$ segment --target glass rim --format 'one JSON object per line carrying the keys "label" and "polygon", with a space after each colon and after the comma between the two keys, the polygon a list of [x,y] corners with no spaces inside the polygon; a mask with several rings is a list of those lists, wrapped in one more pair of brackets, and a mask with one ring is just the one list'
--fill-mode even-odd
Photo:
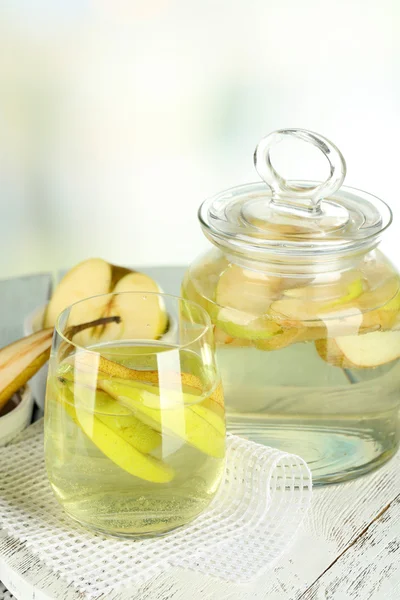
{"label": "glass rim", "polygon": [[[210,317],[207,311],[198,303],[183,297],[163,292],[151,292],[139,291],[111,292],[103,294],[96,294],[77,301],[69,305],[62,310],[57,317],[54,327],[54,334],[57,334],[64,341],[75,348],[87,352],[98,353],[97,349],[92,349],[81,345],[71,340],[61,331],[60,322],[64,315],[74,307],[87,301],[108,296],[114,296],[133,295],[158,296],[162,298],[166,298],[179,303],[183,302],[195,307],[203,316],[205,323],[201,324],[202,330],[194,339],[189,342],[182,344],[178,343],[174,347],[163,351],[163,353],[166,353],[187,348],[198,342],[210,331],[213,333],[213,325]],[[169,328],[158,339],[132,338],[134,340],[145,342],[150,342],[162,340],[162,336],[168,332]],[[170,323],[169,314],[166,314]]]}

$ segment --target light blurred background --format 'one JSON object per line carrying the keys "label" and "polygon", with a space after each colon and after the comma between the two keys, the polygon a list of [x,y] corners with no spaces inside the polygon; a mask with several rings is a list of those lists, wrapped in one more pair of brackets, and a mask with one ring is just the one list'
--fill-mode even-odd
{"label": "light blurred background", "polygon": [[[251,158],[258,140],[272,130],[285,127],[304,127],[321,133],[337,144],[347,159],[347,184],[375,193],[391,205],[397,218],[387,236],[385,246],[394,257],[400,232],[399,188],[400,92],[400,35],[400,4],[398,0],[202,0],[2,0],[0,7],[0,277],[67,267],[88,256],[101,256],[113,262],[138,266],[188,263],[208,245],[197,223],[197,207],[204,198],[225,188],[258,179]],[[280,166],[286,176],[316,178],[325,176],[318,156],[306,152],[298,158],[281,159]]]}

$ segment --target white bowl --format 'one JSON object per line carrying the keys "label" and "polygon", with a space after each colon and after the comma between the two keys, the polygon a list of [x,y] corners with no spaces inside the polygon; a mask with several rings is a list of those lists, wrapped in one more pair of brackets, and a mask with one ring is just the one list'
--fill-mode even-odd
{"label": "white bowl", "polygon": [[[33,402],[33,397],[30,389],[27,385],[20,395],[20,392],[16,393],[11,401],[14,400],[16,405],[10,412],[0,417],[0,446],[4,446],[11,441],[30,424],[32,418]],[[21,399],[17,398],[18,394]]]}
{"label": "white bowl", "polygon": [[[48,363],[45,363],[41,368],[30,380],[29,384],[36,404],[42,409],[44,409],[44,405],[48,368]],[[23,326],[24,335],[26,336],[38,331],[42,328],[43,319],[46,305],[43,305],[34,310],[25,320]]]}
{"label": "white bowl", "polygon": [[[45,363],[37,373],[30,379],[29,384],[36,404],[44,411],[44,408],[46,389],[48,370],[48,363]],[[24,335],[27,336],[41,329],[45,310],[47,305],[43,305],[34,310],[31,314],[26,317],[23,325]],[[162,338],[166,342],[174,342],[178,330],[178,326],[175,320],[170,318],[169,328]]]}

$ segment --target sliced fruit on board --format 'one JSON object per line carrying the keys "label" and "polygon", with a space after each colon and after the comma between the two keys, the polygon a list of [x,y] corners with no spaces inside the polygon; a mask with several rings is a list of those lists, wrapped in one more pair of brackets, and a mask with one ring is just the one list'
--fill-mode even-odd
{"label": "sliced fruit on board", "polygon": [[[45,312],[44,323],[46,327],[54,326],[59,314],[67,307],[81,300],[88,299],[83,303],[74,304],[70,312],[68,321],[70,325],[74,325],[108,316],[114,312],[121,316],[121,324],[109,324],[79,333],[74,341],[84,346],[94,340],[103,341],[120,337],[145,335],[149,338],[154,339],[160,336],[166,330],[168,323],[165,307],[158,296],[151,297],[144,303],[140,297],[121,300],[122,296],[99,298],[98,295],[131,291],[157,292],[161,291],[156,282],[145,274],[132,271],[126,268],[112,265],[100,258],[92,258],[84,261],[74,267],[65,275],[56,288]],[[140,310],[137,309],[140,302]]]}
{"label": "sliced fruit on board", "polygon": [[0,350],[0,408],[2,408],[15,392],[27,382],[41,367],[49,358],[52,341],[53,332],[53,328],[49,328],[32,334],[13,343],[5,347]]}
{"label": "sliced fruit on board", "polygon": [[99,387],[131,410],[135,416],[146,424],[160,431],[166,431],[172,433],[204,453],[214,457],[223,458],[225,449],[225,427],[221,420],[222,428],[218,430],[215,425],[218,416],[206,407],[197,406],[202,410],[196,411],[186,406],[173,409],[162,410],[150,407],[153,400],[148,396],[154,396],[149,392],[138,388],[131,382],[112,379],[103,379],[98,382]]}
{"label": "sliced fruit on board", "polygon": [[[45,364],[49,358],[53,335],[53,328],[47,328],[16,341],[1,349],[0,350],[0,410],[19,388],[26,384],[29,379]],[[72,336],[75,329],[81,331],[88,327],[98,326],[99,320],[82,324],[69,330]],[[68,348],[68,342],[63,344]],[[113,317],[106,320],[113,320]]]}
{"label": "sliced fruit on board", "polygon": [[[168,318],[164,302],[158,294],[161,290],[155,281],[143,273],[129,273],[119,280],[112,292],[121,295],[113,296],[106,308],[105,314],[120,316],[122,321],[118,324],[108,325],[97,333],[97,340],[103,342],[118,339],[157,339],[168,329]],[[147,294],[131,295],[123,292],[151,292]]]}
{"label": "sliced fruit on board", "polygon": [[142,479],[156,483],[168,483],[174,478],[174,470],[164,462],[140,452],[125,439],[99,419],[90,411],[75,403],[74,393],[71,391],[70,384],[66,383],[62,387],[58,397],[63,406],[71,417],[100,451],[119,467],[131,474]]}
{"label": "sliced fruit on board", "polygon": [[[111,288],[111,283],[113,279],[113,267],[101,258],[94,258],[83,261],[68,271],[56,287],[46,309],[44,317],[44,326],[53,328],[59,315],[65,308],[78,301],[96,295],[108,293]],[[102,315],[91,315],[87,318],[77,322],[77,323],[97,318]]]}

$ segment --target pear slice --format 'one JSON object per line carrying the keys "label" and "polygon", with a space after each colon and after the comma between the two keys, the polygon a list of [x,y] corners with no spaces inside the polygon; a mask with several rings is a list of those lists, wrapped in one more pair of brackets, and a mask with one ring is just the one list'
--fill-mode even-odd
{"label": "pear slice", "polygon": [[[110,291],[112,279],[112,266],[105,261],[99,258],[94,258],[83,261],[67,272],[55,289],[51,299],[48,304],[44,317],[44,327],[54,327],[54,326],[59,315],[64,309],[78,301],[89,297],[107,293]],[[89,320],[93,320],[101,316],[101,312],[96,314],[91,313],[88,318],[83,318],[71,324],[75,324]]]}
{"label": "pear slice", "polygon": [[138,388],[132,382],[110,379],[103,379],[98,382],[99,387],[121,403],[128,407],[136,417],[151,427],[159,431],[167,431],[175,435],[204,453],[217,458],[223,458],[225,451],[225,430],[223,426],[223,432],[216,429],[210,422],[215,416],[210,410],[203,407],[198,407],[203,409],[200,413],[192,410],[192,407],[181,406],[175,409],[160,410],[151,406],[154,399],[150,399],[150,407],[148,396],[154,395]]}
{"label": "pear slice", "polygon": [[344,304],[360,296],[365,288],[365,284],[361,273],[353,271],[343,274],[339,280],[331,283],[321,283],[285,290],[284,296],[299,299],[305,302],[318,302],[325,303],[328,308],[337,305]]}
{"label": "pear slice", "polygon": [[144,480],[156,483],[169,483],[174,477],[174,470],[167,464],[153,457],[146,455],[139,451],[117,432],[111,428],[90,411],[75,403],[74,394],[71,390],[70,384],[65,384],[60,391],[58,397],[70,416],[80,427],[87,436],[103,454],[118,466],[132,475]]}
{"label": "pear slice", "polygon": [[[121,324],[109,324],[79,333],[74,342],[80,345],[87,345],[91,343],[131,337],[146,339],[156,339],[166,331],[168,324],[168,318],[163,304],[159,296],[149,296],[144,304],[142,297],[116,296],[111,299],[95,297],[106,294],[134,291],[155,292],[161,291],[156,282],[147,275],[122,267],[113,265],[99,258],[92,258],[84,261],[74,267],[65,275],[56,288],[45,312],[44,327],[54,326],[59,314],[68,306],[73,305],[69,315],[69,324],[74,325],[116,314],[121,316]],[[77,302],[86,299],[84,303]]]}
{"label": "pear slice", "polygon": [[387,279],[377,287],[365,293],[358,299],[357,303],[359,307],[363,312],[363,329],[379,329],[387,330],[392,328],[399,316],[400,310],[400,282],[398,276],[394,276]]}
{"label": "pear slice", "polygon": [[[206,420],[223,436],[225,435],[225,426],[224,415],[217,414],[213,405],[209,402],[206,404],[198,389],[192,387],[186,386],[182,390],[163,388],[161,391],[157,386],[135,381],[129,381],[129,385],[144,392],[143,397],[143,402],[147,407],[164,410],[178,410],[184,407],[189,408],[198,415]],[[112,384],[127,384],[126,380],[113,379]],[[109,381],[105,378],[100,378],[101,381]],[[206,401],[210,399],[206,398]]]}
{"label": "pear slice", "polygon": [[[182,405],[189,407],[197,414],[206,420],[224,436],[225,432],[225,415],[222,388],[220,383],[212,394],[205,399],[201,394],[201,381],[196,377],[186,373],[182,373],[182,379],[177,387],[173,388],[163,387],[162,392],[157,385],[158,377],[154,377],[157,373],[153,371],[142,372],[137,370],[137,373],[150,373],[146,380],[152,379],[153,383],[133,379],[134,370],[128,369],[130,380],[113,377],[111,381],[122,384],[127,383],[135,388],[144,392],[146,407],[166,410],[182,408]],[[71,370],[70,365],[67,361],[65,369],[60,369],[59,374],[60,379],[65,379],[72,384],[91,389],[92,400],[89,406],[93,404],[93,395],[95,386],[100,386],[100,382],[111,380],[110,376],[105,374],[100,370],[90,371],[81,370],[75,363],[74,373]],[[112,404],[107,406],[103,397],[100,412],[108,412],[113,413],[114,409],[127,410],[113,399]],[[191,386],[181,381],[190,381]],[[168,383],[174,385],[173,380]],[[175,385],[179,382],[175,379]],[[106,406],[107,410],[102,410]]]}
{"label": "pear slice", "polygon": [[[81,351],[73,356],[73,364],[75,369],[93,373],[97,372],[99,377],[103,374],[115,378],[155,384],[159,384],[159,373],[155,370],[152,371],[132,369],[95,353],[88,351]],[[171,372],[168,375],[168,385],[172,388],[179,385],[191,387],[202,392],[203,388],[202,384],[199,378],[190,373],[183,372],[179,373]],[[221,384],[219,384],[209,396],[209,400],[218,405],[222,410],[224,407],[224,398]]]}
{"label": "pear slice", "polygon": [[44,363],[48,360],[52,343],[53,329],[49,328],[32,334],[13,343],[5,347],[0,350],[0,408],[2,408],[15,392],[27,382],[41,367]]}
{"label": "pear slice", "polygon": [[218,327],[234,338],[248,339],[252,340],[259,339],[268,339],[282,331],[280,326],[272,320],[267,317],[261,317],[255,318],[254,315],[241,311],[229,308],[224,308],[219,311],[216,323]]}
{"label": "pear slice", "polygon": [[214,325],[214,337],[215,343],[217,347],[223,345],[229,345],[232,347],[248,347],[253,345],[251,339],[245,339],[231,336],[224,331],[220,328]]}
{"label": "pear slice", "polygon": [[320,284],[286,290],[281,299],[272,303],[271,308],[272,315],[278,317],[284,325],[290,326],[294,326],[300,322],[305,326],[316,326],[319,320],[325,316],[330,318],[337,308],[343,309],[348,305],[354,306],[354,301],[361,296],[365,288],[365,283],[360,273],[354,272],[343,277],[338,281],[327,284]]}
{"label": "pear slice", "polygon": [[[157,295],[161,290],[155,281],[147,275],[137,272],[131,272],[122,277],[114,287],[113,292],[121,295],[113,296],[102,315],[118,315],[122,318],[120,323],[106,326],[96,334],[97,341],[101,342],[119,339],[158,339],[168,329],[168,318],[164,303],[161,297]],[[137,295],[124,294],[123,292],[154,292],[149,294]]]}
{"label": "pear slice", "polygon": [[336,367],[349,369],[354,367],[355,365],[348,360],[340,349],[334,338],[324,338],[326,339],[315,340],[315,346],[317,351],[319,355],[323,360],[331,365]]}
{"label": "pear slice", "polygon": [[267,275],[265,273],[244,268],[231,263],[221,275],[216,288],[216,302],[221,308],[229,307],[253,315],[253,319],[266,313],[272,301],[276,298],[278,293],[281,288],[282,282],[280,278]]}
{"label": "pear slice", "polygon": [[75,406],[79,405],[95,413],[95,417],[139,451],[146,454],[151,452],[161,445],[162,439],[161,435],[134,417],[129,409],[117,402],[108,394],[102,391],[75,382],[69,389],[74,392]]}
{"label": "pear slice", "polygon": [[400,331],[377,331],[361,335],[347,336],[341,336],[334,339],[339,349],[350,363],[359,368],[373,368],[390,362],[396,359],[400,358]]}

